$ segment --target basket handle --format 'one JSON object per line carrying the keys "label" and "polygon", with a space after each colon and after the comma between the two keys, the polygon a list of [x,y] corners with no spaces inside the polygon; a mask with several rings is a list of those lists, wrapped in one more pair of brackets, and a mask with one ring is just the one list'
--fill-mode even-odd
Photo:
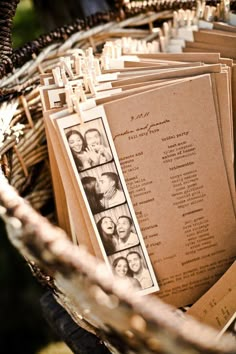
{"label": "basket handle", "polygon": [[12,24],[15,14],[17,6],[20,0],[13,0],[9,1],[5,0],[0,0],[0,12],[1,16],[0,21],[0,78],[7,72],[11,71],[13,67],[12,58],[11,60],[13,50],[12,47]]}

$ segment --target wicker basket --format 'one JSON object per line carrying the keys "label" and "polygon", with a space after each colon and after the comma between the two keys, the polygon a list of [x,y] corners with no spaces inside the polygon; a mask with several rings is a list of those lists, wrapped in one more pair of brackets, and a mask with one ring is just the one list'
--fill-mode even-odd
{"label": "wicker basket", "polygon": [[[173,9],[180,7],[191,8],[195,3],[191,1],[177,2],[150,1],[149,5],[145,2],[138,6],[121,7],[116,11],[104,14],[98,14],[84,20],[78,20],[72,25],[61,28],[32,42],[13,53],[8,42],[8,49],[2,46],[0,73],[2,77],[0,84],[2,92],[0,109],[5,118],[4,139],[0,146],[2,174],[0,170],[0,215],[5,222],[11,242],[27,260],[37,278],[51,289],[57,301],[69,314],[76,324],[77,328],[81,327],[87,331],[98,336],[112,353],[236,353],[232,339],[225,334],[218,342],[215,330],[201,324],[152,296],[141,297],[134,293],[127,292],[125,286],[117,283],[111,277],[105,265],[87,253],[83,248],[73,245],[63,230],[53,226],[56,222],[45,134],[38,90],[39,80],[39,73],[52,66],[63,53],[72,53],[75,46],[85,48],[92,45],[97,49],[106,38],[127,26],[150,21],[144,19],[143,13],[155,9],[154,19],[160,21],[171,16]],[[69,344],[76,353],[96,353],[98,349],[98,340],[93,342],[95,347],[82,348],[77,342],[75,335],[70,337]],[[17,1],[6,12],[6,28],[10,28],[12,18]],[[121,19],[125,14],[126,18],[123,22],[115,22],[116,18]],[[146,29],[138,34],[142,36],[147,35]],[[11,68],[22,67],[12,72]]]}

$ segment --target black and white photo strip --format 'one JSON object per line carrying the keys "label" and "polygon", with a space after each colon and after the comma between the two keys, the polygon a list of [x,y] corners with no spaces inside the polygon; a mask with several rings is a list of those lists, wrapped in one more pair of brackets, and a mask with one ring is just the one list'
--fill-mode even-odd
{"label": "black and white photo strip", "polygon": [[117,253],[112,255],[108,257],[112,268],[113,273],[120,278],[129,280],[129,281],[134,288],[141,290],[149,289],[154,285],[152,279],[151,275],[147,266],[147,262],[146,262],[141,246],[136,246]]}
{"label": "black and white photo strip", "polygon": [[108,256],[120,251],[127,249],[140,243],[138,235],[128,207],[127,203],[97,214],[94,217],[99,235],[107,255]]}
{"label": "black and white photo strip", "polygon": [[[111,134],[105,119],[105,123],[100,117],[81,124],[72,125],[63,129],[64,140],[66,144],[66,148],[70,155],[70,159],[73,165],[74,172],[79,176],[78,185],[83,192],[83,194],[96,236],[106,263],[114,270],[114,266],[113,262],[117,257],[121,257],[127,264],[127,276],[129,279],[142,294],[155,291],[159,289],[145,246],[142,236],[125,183],[113,143]],[[119,264],[116,268],[120,268],[120,261]]]}
{"label": "black and white photo strip", "polygon": [[112,161],[113,157],[103,123],[101,118],[100,118],[81,124],[75,125],[69,128],[64,129],[65,135],[77,168],[78,172]]}
{"label": "black and white photo strip", "polygon": [[80,173],[80,178],[90,207],[93,214],[96,214],[103,211],[125,203],[126,199],[116,167],[115,162],[105,164],[101,165]]}

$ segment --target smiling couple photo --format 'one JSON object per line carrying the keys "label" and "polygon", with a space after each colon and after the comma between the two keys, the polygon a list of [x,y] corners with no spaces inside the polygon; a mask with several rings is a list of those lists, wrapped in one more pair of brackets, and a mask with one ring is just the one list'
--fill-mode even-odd
{"label": "smiling couple photo", "polygon": [[66,137],[71,151],[73,156],[76,167],[79,172],[92,167],[97,166],[110,161],[114,158],[113,157],[110,149],[105,142],[104,136],[105,131],[103,135],[98,128],[94,127],[90,127],[83,132],[75,128],[71,129],[66,132]]}
{"label": "smiling couple photo", "polygon": [[126,202],[126,199],[120,184],[119,176],[115,172],[111,171],[105,171],[97,167],[96,171],[96,175],[88,175],[81,178],[81,182],[82,182],[85,193],[92,212],[94,214],[101,212],[105,210],[124,203]]}
{"label": "smiling couple photo", "polygon": [[115,220],[110,216],[103,216],[97,223],[97,228],[106,251],[107,255],[110,255],[114,253],[131,247],[139,244],[139,239],[135,231],[134,226],[132,220],[129,216],[125,215],[121,215]]}
{"label": "smiling couple photo", "polygon": [[120,255],[113,259],[113,261],[111,262],[114,275],[115,275],[121,279],[129,281],[130,285],[136,289],[146,289],[152,286],[153,284],[150,274],[146,266],[146,263],[142,254],[141,250],[137,247],[135,247],[125,253],[124,252]]}

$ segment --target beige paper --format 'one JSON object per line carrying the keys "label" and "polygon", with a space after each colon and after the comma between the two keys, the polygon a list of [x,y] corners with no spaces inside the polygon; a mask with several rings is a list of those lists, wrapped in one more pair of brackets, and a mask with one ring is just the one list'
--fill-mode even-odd
{"label": "beige paper", "polygon": [[207,75],[200,78],[193,78],[189,81],[137,95],[104,105],[106,112],[133,204],[145,239],[146,245],[159,281],[161,289],[160,295],[164,300],[177,306],[183,306],[194,302],[210,287],[232,262],[235,255],[235,220],[232,202],[224,164],[211,86],[210,77]]}
{"label": "beige paper", "polygon": [[236,296],[236,261],[233,264],[210,290],[199,299],[187,312],[190,315],[205,323],[214,327],[220,330],[224,327],[236,310],[236,301],[235,303]]}
{"label": "beige paper", "polygon": [[[69,214],[67,206],[67,202],[63,185],[60,172],[59,173],[58,165],[56,161],[54,150],[52,146],[52,144],[49,132],[48,133],[47,125],[45,125],[47,139],[48,153],[49,151],[50,166],[52,178],[54,194],[55,205],[57,214],[57,218],[58,224],[62,229],[66,231],[68,235],[72,238],[72,232],[70,223],[69,218]],[[47,120],[49,116],[49,111],[47,114],[45,111],[44,115],[44,119]]]}
{"label": "beige paper", "polygon": [[211,65],[197,67],[194,67],[178,69],[172,69],[160,71],[158,71],[154,74],[148,74],[131,78],[129,78],[112,82],[112,87],[118,87],[122,85],[126,85],[141,82],[151,81],[163,79],[170,79],[187,77],[191,76],[200,75],[208,73],[213,73],[220,72],[221,70],[221,65],[219,64],[215,64]]}
{"label": "beige paper", "polygon": [[209,64],[219,63],[220,59],[220,55],[217,53],[211,53],[207,52],[209,53],[165,53],[145,54],[139,54],[140,59],[141,58],[151,58],[155,59],[172,60],[189,62],[193,62],[200,61]]}
{"label": "beige paper", "polygon": [[58,112],[45,117],[45,124],[47,128],[48,138],[51,142],[49,144],[50,150],[53,157],[55,157],[61,177],[68,204],[73,222],[73,228],[77,239],[79,244],[83,244],[87,248],[89,252],[96,255],[97,257],[102,258],[100,249],[99,249],[98,245],[91,240],[92,235],[91,230],[90,222],[88,216],[82,203],[79,203],[82,199],[79,194],[78,188],[76,188],[76,182],[73,178],[73,174],[71,172],[71,167],[68,163],[65,157],[67,155],[63,151],[63,145],[57,135],[53,124],[54,116],[61,113]]}

